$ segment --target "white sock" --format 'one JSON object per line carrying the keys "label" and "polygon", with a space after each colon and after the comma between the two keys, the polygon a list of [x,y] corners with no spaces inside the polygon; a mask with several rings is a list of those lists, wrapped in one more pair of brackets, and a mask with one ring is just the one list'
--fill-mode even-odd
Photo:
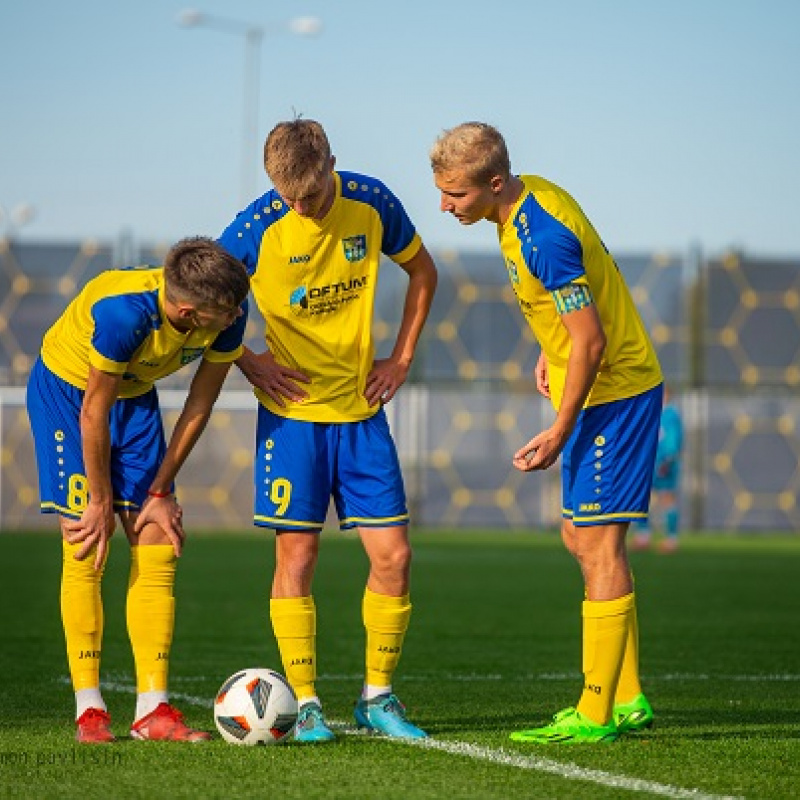
{"label": "white sock", "polygon": [[317,695],[313,695],[308,697],[298,698],[298,708],[301,708],[307,704],[314,703],[321,708],[321,703]]}
{"label": "white sock", "polygon": [[371,700],[382,695],[391,694],[392,690],[391,684],[387,686],[376,686],[368,684],[364,684],[362,691],[362,699]]}
{"label": "white sock", "polygon": [[75,692],[76,708],[76,721],[88,708],[95,708],[107,712],[107,708],[102,697],[99,686],[93,688],[83,689]]}
{"label": "white sock", "polygon": [[159,704],[164,703],[168,703],[168,695],[166,691],[148,691],[138,693],[137,698],[135,716],[135,721],[139,720],[156,709]]}

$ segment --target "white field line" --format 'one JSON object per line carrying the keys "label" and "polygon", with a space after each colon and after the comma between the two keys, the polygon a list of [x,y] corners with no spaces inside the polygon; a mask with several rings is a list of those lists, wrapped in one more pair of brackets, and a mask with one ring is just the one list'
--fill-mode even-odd
{"label": "white field line", "polygon": [[[627,791],[643,793],[672,798],[684,798],[688,800],[744,800],[741,797],[703,793],[696,789],[689,789],[583,767],[577,765],[534,756],[523,756],[500,748],[494,749],[461,742],[432,739],[391,739],[380,739],[389,743],[400,743],[418,747],[446,752],[450,754],[488,762],[495,764],[546,773],[558,776],[568,780],[578,780],[606,786]],[[357,733],[346,729],[344,733]]]}
{"label": "white field line", "polygon": [[[546,773],[570,780],[579,780],[623,790],[685,800],[744,800],[737,796],[708,794],[695,789],[690,789],[583,767],[542,757],[520,755],[500,748],[494,749],[463,742],[434,739],[393,739],[375,736],[375,741],[381,741],[391,745],[400,744],[444,752],[457,756],[488,762],[493,764]],[[205,708],[211,708],[212,700],[206,697],[199,697],[184,693],[170,691],[170,699]],[[102,681],[102,689],[109,691],[136,694],[135,685],[114,681]],[[329,720],[330,726],[346,735],[366,736],[351,724],[340,720]],[[59,682],[70,683],[65,675]]]}

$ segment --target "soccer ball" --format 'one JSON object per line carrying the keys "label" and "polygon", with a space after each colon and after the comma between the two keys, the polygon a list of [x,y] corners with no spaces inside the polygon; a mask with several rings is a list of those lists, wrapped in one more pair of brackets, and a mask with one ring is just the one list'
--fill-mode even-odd
{"label": "soccer ball", "polygon": [[266,668],[248,668],[237,672],[225,681],[217,694],[214,705],[214,719],[221,736],[230,743],[241,745],[275,744],[284,740],[294,728],[298,712],[297,700],[292,689],[281,674]]}

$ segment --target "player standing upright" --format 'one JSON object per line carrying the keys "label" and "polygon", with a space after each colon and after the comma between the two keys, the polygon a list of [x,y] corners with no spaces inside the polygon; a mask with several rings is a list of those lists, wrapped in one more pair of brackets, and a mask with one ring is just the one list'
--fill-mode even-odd
{"label": "player standing upright", "polygon": [[[209,734],[186,727],[178,710],[168,703],[167,682],[175,612],[174,587],[176,564],[185,537],[181,509],[174,494],[174,478],[202,432],[232,362],[241,355],[245,318],[242,307],[250,285],[244,266],[212,240],[199,238],[181,241],[169,251],[163,267],[108,271],[89,282],[45,335],[41,351],[27,384],[27,406],[36,447],[42,512],[59,514],[63,545],[61,608],[69,666],[75,692],[78,742],[106,742],[114,739],[99,680],[104,616],[100,588],[116,511],[132,548],[127,604],[127,624],[136,666],[137,700],[131,735],[137,739],[198,741],[210,738]],[[167,448],[154,382],[197,360],[201,360]]]}
{"label": "player standing upright", "polygon": [[[240,213],[220,238],[221,243],[245,263],[251,275],[253,295],[266,322],[267,352],[257,355],[246,349],[238,364],[255,389],[259,401],[255,464],[255,524],[276,530],[276,563],[269,610],[284,669],[301,705],[295,737],[304,742],[329,741],[335,736],[326,723],[316,689],[316,609],[311,587],[319,550],[319,538],[332,496],[343,529],[357,529],[371,566],[361,608],[367,638],[365,683],[354,713],[359,726],[392,736],[423,737],[426,733],[410,723],[391,686],[410,618],[408,513],[399,462],[383,409],[406,379],[438,280],[434,264],[400,202],[380,180],[361,174],[337,171],[325,130],[314,120],[297,119],[279,124],[269,133],[264,150],[266,172],[275,187]],[[382,253],[400,266],[409,276],[402,320],[393,351],[387,359],[375,360],[372,327],[375,294]]]}
{"label": "player standing upright", "polygon": [[496,225],[508,274],[521,308],[542,349],[536,369],[537,389],[554,402],[556,421],[513,454],[514,466],[524,472],[549,468],[562,455],[562,539],[581,567],[585,585],[583,609],[583,691],[577,706],[557,713],[551,725],[511,734],[516,741],[545,743],[613,741],[621,733],[651,725],[653,712],[641,689],[638,670],[638,635],[633,585],[624,541],[630,523],[647,515],[662,396],[662,377],[656,354],[617,266],[578,204],[564,191],[541,177],[512,175],[505,141],[496,129],[484,123],[466,123],[443,133],[432,148],[431,161],[435,182],[441,194],[441,210],[452,214],[465,226],[485,219]]}

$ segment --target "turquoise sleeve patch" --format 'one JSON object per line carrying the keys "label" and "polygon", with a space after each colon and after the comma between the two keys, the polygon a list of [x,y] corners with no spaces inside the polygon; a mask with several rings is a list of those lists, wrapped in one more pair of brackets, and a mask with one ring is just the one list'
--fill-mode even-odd
{"label": "turquoise sleeve patch", "polygon": [[558,314],[562,315],[570,312],[579,310],[593,304],[594,302],[591,292],[588,286],[581,284],[570,283],[550,293],[555,301]]}

